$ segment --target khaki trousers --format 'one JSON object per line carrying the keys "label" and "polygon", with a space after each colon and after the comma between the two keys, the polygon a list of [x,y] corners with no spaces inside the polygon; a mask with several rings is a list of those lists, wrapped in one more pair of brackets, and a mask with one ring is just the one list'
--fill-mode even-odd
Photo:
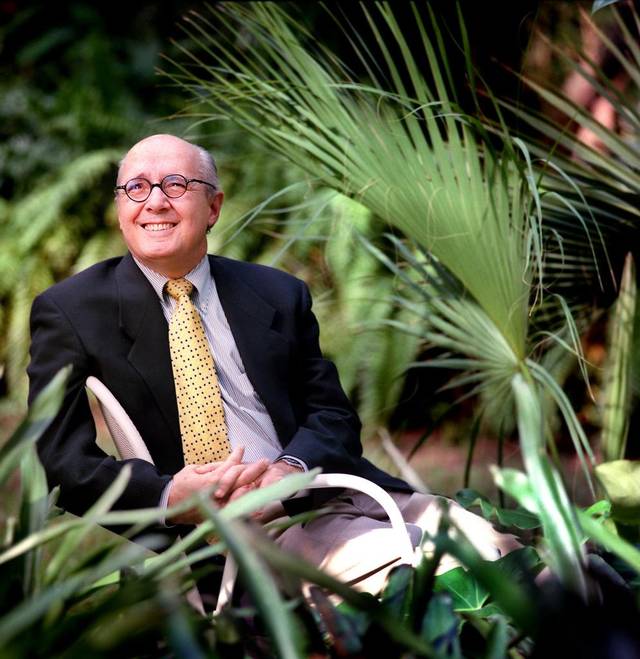
{"label": "khaki trousers", "polygon": [[[398,563],[400,557],[394,532],[384,511],[371,497],[359,492],[347,490],[327,504],[332,511],[302,525],[297,524],[275,535],[275,541],[283,549],[296,554],[340,580],[360,590],[376,594],[382,590],[390,570]],[[493,560],[521,546],[513,535],[498,533],[489,522],[443,497],[418,493],[389,492],[401,511],[414,546],[418,546],[424,531],[435,536],[442,515],[441,504],[447,501],[449,505],[449,516],[486,560]],[[265,511],[264,522],[286,516],[281,504],[275,503]],[[436,574],[442,573],[460,565],[451,555],[444,555]],[[423,547],[426,553],[434,548],[427,542]]]}

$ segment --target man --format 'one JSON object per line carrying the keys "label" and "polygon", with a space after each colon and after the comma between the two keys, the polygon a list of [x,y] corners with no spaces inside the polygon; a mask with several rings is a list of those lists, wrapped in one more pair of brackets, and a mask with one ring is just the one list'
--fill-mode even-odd
{"label": "man", "polygon": [[[123,464],[104,454],[95,444],[95,430],[83,383],[92,374],[107,385],[139,429],[155,464],[130,459],[132,478],[115,506],[122,509],[175,504],[216,483],[213,499],[221,506],[251,489],[273,483],[292,472],[320,467],[329,472],[346,472],[368,478],[394,494],[408,522],[434,530],[438,516],[436,498],[414,494],[407,484],[383,472],[361,457],[360,424],[339,383],[335,367],[320,354],[317,328],[307,287],[294,277],[273,269],[206,254],[206,235],[218,219],[223,199],[212,157],[204,150],[172,135],[155,135],[138,142],[125,156],[119,171],[116,200],[119,222],[129,254],[102,262],[48,289],[33,302],[31,328],[30,401],[61,367],[70,362],[73,366],[62,409],[38,445],[50,486],[61,485],[60,505],[81,515],[114,480]],[[348,580],[359,579],[371,569],[357,546],[376,537],[383,552],[387,527],[376,510],[348,492],[339,499],[334,513],[303,527],[293,527],[279,538],[279,543],[326,567],[330,556],[342,553],[336,573]],[[189,451],[201,451],[200,440],[187,440],[195,413],[190,407],[192,364],[180,370],[177,333],[182,312],[189,316],[206,338],[204,376],[216,378],[204,387],[215,399],[205,417],[221,432],[220,460],[191,458]],[[501,537],[484,521],[457,508],[455,513],[489,558],[497,556]],[[199,522],[198,512],[189,511],[170,520],[177,525]],[[337,551],[351,534],[356,550],[344,563],[344,552]],[[205,444],[216,430],[204,433]],[[185,359],[194,357],[189,347]]]}

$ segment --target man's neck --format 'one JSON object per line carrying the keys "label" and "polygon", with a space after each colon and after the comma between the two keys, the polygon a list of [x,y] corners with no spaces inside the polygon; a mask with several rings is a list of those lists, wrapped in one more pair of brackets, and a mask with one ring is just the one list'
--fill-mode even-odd
{"label": "man's neck", "polygon": [[207,255],[206,253],[189,265],[182,264],[178,266],[165,265],[157,262],[150,263],[145,260],[138,258],[132,254],[133,259],[139,266],[143,266],[158,275],[167,279],[177,279],[185,277],[189,273],[193,271]]}

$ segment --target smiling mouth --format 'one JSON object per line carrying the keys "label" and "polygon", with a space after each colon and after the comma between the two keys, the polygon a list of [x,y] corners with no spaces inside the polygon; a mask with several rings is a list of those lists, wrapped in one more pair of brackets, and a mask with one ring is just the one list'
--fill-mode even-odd
{"label": "smiling mouth", "polygon": [[175,225],[171,223],[151,223],[143,225],[143,228],[145,231],[156,232],[162,231],[173,228]]}

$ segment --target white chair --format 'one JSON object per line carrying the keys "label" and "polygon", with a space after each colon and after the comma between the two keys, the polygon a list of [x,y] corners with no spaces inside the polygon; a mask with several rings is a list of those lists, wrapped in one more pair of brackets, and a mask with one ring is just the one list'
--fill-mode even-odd
{"label": "white chair", "polygon": [[[121,459],[136,458],[147,460],[153,464],[153,460],[139,432],[120,404],[104,384],[93,376],[86,379],[86,387],[96,398],[99,404],[106,424]],[[374,483],[363,478],[343,473],[318,474],[308,487],[309,489],[330,488],[347,488],[362,492],[372,497],[387,513],[398,544],[398,554],[402,563],[414,564],[414,546],[402,516],[396,504],[387,492]],[[237,573],[237,566],[231,557],[227,556],[218,600],[215,613],[220,611],[230,600]],[[188,600],[197,610],[204,612],[202,601],[196,588],[186,595]]]}

